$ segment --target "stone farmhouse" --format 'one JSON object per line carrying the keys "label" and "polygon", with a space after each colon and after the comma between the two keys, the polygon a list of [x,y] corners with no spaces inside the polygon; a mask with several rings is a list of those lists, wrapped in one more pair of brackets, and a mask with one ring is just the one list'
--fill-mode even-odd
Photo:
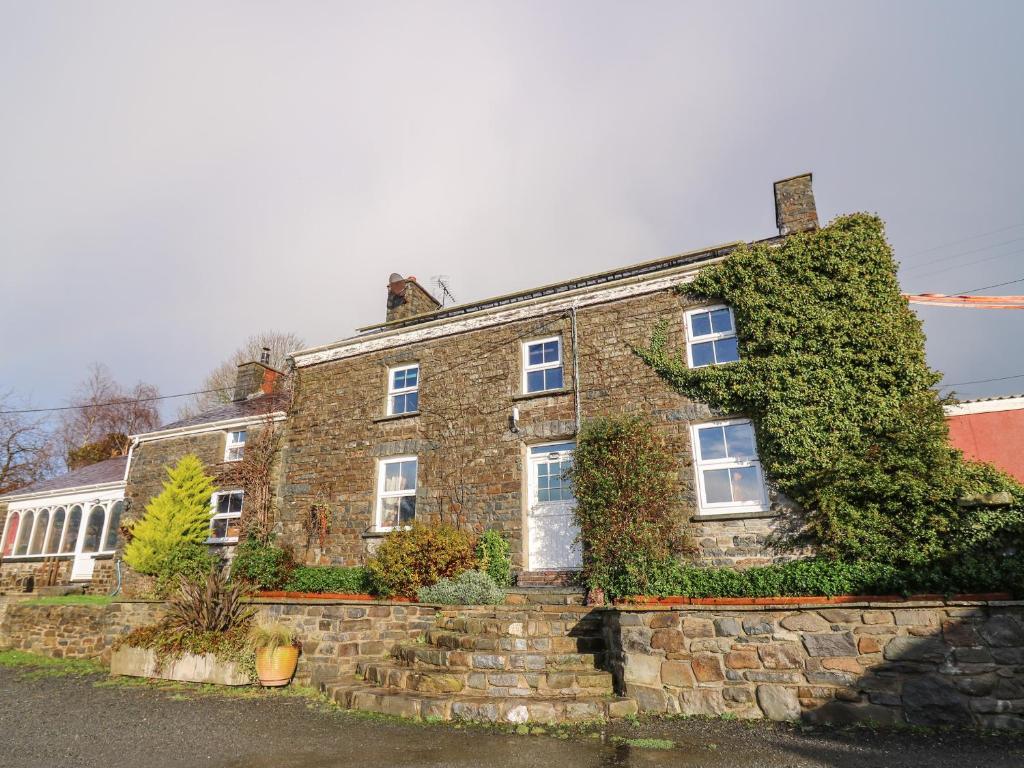
{"label": "stone farmhouse", "polygon": [[[124,575],[114,565],[124,544],[118,533],[121,514],[136,518],[161,487],[165,468],[187,453],[196,453],[213,472],[243,457],[247,439],[269,426],[282,431],[273,484],[278,540],[310,564],[361,564],[387,533],[416,521],[444,521],[477,531],[499,529],[509,538],[520,585],[564,584],[581,563],[571,489],[563,478],[582,422],[595,416],[642,413],[658,424],[678,457],[680,495],[674,508],[700,547],[697,557],[708,564],[746,566],[792,556],[772,548],[772,533],[790,520],[791,505],[773,492],[762,473],[752,423],[741,414],[718,413],[675,392],[637,357],[633,347],[647,344],[657,324],[668,320],[669,340],[694,366],[723,365],[738,359],[735,322],[729,307],[692,302],[678,291],[705,266],[727,258],[739,242],[689,252],[472,303],[444,307],[412,277],[390,276],[384,323],[359,329],[355,336],[292,354],[289,399],[279,393],[282,374],[257,361],[241,365],[232,403],[134,437],[131,454],[0,498],[0,517],[4,522],[0,590],[32,577],[44,584],[56,561],[66,579],[88,581],[99,592]],[[774,183],[778,234],[761,241],[771,243],[818,226],[810,173]],[[239,520],[246,503],[242,489],[222,484],[213,499],[210,545],[230,549],[238,540]],[[317,515],[325,515],[324,535],[313,535]],[[104,512],[93,520],[94,500]]]}

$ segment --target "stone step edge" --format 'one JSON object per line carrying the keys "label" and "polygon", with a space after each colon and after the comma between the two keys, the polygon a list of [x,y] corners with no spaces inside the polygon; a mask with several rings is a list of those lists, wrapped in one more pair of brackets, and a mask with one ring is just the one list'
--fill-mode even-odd
{"label": "stone step edge", "polygon": [[[476,671],[509,672],[584,671],[591,669],[603,670],[607,652],[568,653],[514,652],[493,652],[457,650],[426,645],[400,645],[393,647],[391,654],[394,659],[412,664],[419,664],[438,669],[469,668]],[[454,654],[460,654],[468,656],[505,657],[505,665],[499,666],[473,664],[474,658],[469,665],[447,663]],[[437,653],[442,656],[441,664],[417,657],[419,652],[427,651]],[[522,657],[541,657],[544,661],[544,666],[535,668],[528,666]],[[522,659],[523,667],[512,666],[515,659]]]}
{"label": "stone step edge", "polygon": [[366,711],[420,720],[458,720],[476,722],[519,724],[527,722],[542,724],[617,719],[633,716],[638,712],[637,702],[632,698],[610,696],[550,697],[486,697],[457,694],[432,694],[339,681],[321,683],[319,690],[345,709]]}
{"label": "stone step edge", "polygon": [[[577,645],[600,645],[600,650],[604,650],[605,642],[604,637],[600,634],[574,635],[521,636],[505,635],[499,636],[467,633],[445,628],[427,629],[426,636],[428,644],[440,648],[449,648],[457,650],[499,650],[494,648],[476,647],[480,642],[489,645],[503,641],[523,641],[529,643],[533,643],[537,641],[561,641],[565,640],[573,642]],[[443,642],[450,638],[457,646],[448,645]],[[585,651],[557,651],[551,650],[552,653],[568,653]],[[537,652],[546,652],[540,649],[533,649]],[[513,649],[499,649],[511,651]]]}
{"label": "stone step edge", "polygon": [[[614,682],[611,673],[601,670],[571,670],[551,672],[515,672],[491,670],[487,671],[469,669],[455,670],[405,666],[399,664],[369,663],[361,670],[363,681],[376,687],[396,687],[406,690],[428,693],[457,693],[489,697],[501,696],[554,697],[560,698],[579,695],[603,695],[612,693]],[[432,691],[409,687],[406,683],[410,677],[423,677],[436,679],[444,677],[457,677],[464,687],[453,691],[436,690]],[[515,685],[504,685],[490,681],[489,676],[530,675],[545,676],[543,686],[520,685],[518,679]],[[493,689],[522,691],[522,694],[502,693],[486,693],[482,689],[469,685],[469,676],[478,674],[488,677],[487,684]],[[569,686],[550,687],[549,675],[569,675],[571,679]],[[396,672],[404,678],[398,686],[392,686],[391,675]],[[597,685],[584,685],[594,681]]]}

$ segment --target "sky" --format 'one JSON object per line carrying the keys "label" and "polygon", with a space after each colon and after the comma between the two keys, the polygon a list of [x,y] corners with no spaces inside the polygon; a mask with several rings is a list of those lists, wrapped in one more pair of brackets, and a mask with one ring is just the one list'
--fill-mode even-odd
{"label": "sky", "polygon": [[[296,332],[311,345],[328,343],[384,318],[387,276],[447,274],[455,298],[468,301],[719,243],[775,234],[772,181],[811,170],[821,223],[845,213],[868,210],[884,218],[907,291],[954,293],[1024,277],[1023,3],[1015,2],[522,2],[61,2],[0,0],[0,309],[0,388],[39,408],[63,405],[91,362],[103,362],[126,385],[142,379],[169,394],[198,390],[205,374],[251,334],[271,328]],[[998,379],[954,388],[964,398],[1024,391],[1024,312],[921,308],[931,362],[950,384]],[[1024,293],[1023,281],[983,292]]]}

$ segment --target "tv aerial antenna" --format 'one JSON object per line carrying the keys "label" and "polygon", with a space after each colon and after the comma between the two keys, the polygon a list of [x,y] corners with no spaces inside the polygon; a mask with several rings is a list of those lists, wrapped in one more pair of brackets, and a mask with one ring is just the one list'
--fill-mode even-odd
{"label": "tv aerial antenna", "polygon": [[450,289],[450,277],[447,275],[436,275],[431,277],[431,281],[435,291],[435,297],[439,299],[442,307],[449,303],[455,304],[457,302]]}

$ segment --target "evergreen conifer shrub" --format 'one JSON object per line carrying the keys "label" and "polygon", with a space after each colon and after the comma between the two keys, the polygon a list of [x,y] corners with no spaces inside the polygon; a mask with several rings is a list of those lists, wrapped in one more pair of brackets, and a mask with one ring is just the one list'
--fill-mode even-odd
{"label": "evergreen conifer shrub", "polygon": [[174,467],[167,470],[168,478],[163,485],[163,490],[146,505],[144,516],[132,527],[133,539],[125,546],[124,561],[132,568],[140,573],[168,577],[166,567],[190,545],[201,545],[208,539],[211,514],[210,498],[214,490],[214,481],[205,471],[202,463],[195,455],[189,454],[182,457]]}

